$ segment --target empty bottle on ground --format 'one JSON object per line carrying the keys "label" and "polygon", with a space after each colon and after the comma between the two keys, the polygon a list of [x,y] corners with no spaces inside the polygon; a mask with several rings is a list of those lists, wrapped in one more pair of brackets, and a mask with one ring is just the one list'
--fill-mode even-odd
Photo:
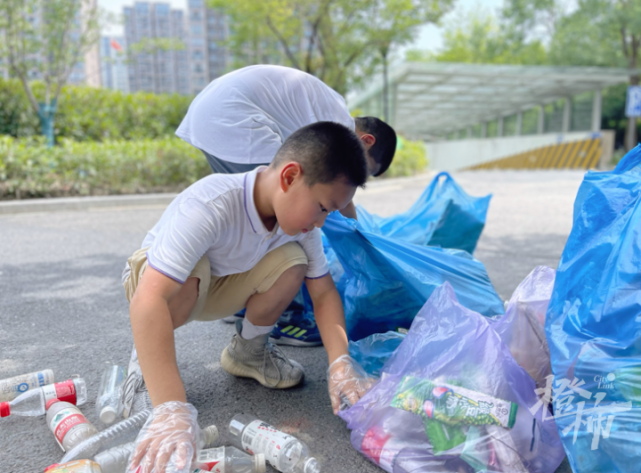
{"label": "empty bottle on ground", "polygon": [[82,461],[67,462],[69,463],[51,465],[44,470],[45,473],[102,473],[99,465],[92,461],[86,460],[80,460]]}
{"label": "empty bottle on ground", "polygon": [[13,401],[0,403],[0,417],[6,417],[10,415],[29,416],[39,416],[45,414],[47,402],[53,399],[57,399],[79,406],[84,404],[87,399],[87,392],[85,380],[81,378],[75,379],[48,385],[35,389],[31,389],[17,397]]}
{"label": "empty bottle on ground", "polygon": [[77,407],[73,404],[55,399],[49,400],[46,407],[47,411],[46,419],[50,429],[61,447],[65,452],[73,448],[87,439],[92,437],[98,433],[97,429],[91,424]]}
{"label": "empty bottle on ground", "polygon": [[282,473],[320,473],[320,466],[317,460],[310,456],[308,447],[298,439],[275,428],[251,415],[239,414],[234,417],[230,423],[229,430],[235,444],[243,450],[253,455],[260,453],[264,454],[267,462]]}
{"label": "empty bottle on ground", "polygon": [[222,447],[202,450],[197,454],[197,460],[198,466],[208,471],[216,473],[263,473],[266,471],[265,456],[261,453],[251,456],[241,451],[234,447],[226,447]]}
{"label": "empty bottle on ground", "polygon": [[[128,443],[104,450],[97,454],[92,459],[101,466],[102,473],[125,473],[131,456],[134,451],[136,446],[136,442],[132,441]],[[203,448],[210,447],[217,441],[219,436],[217,428],[213,425],[201,430],[198,448]],[[128,422],[141,414],[136,415],[120,423]],[[139,431],[145,421],[144,420],[138,429]],[[101,435],[108,430],[106,430],[98,435]],[[110,442],[114,442],[113,437]],[[95,441],[93,445],[95,448]],[[81,458],[77,456],[74,458]]]}
{"label": "empty bottle on ground", "polygon": [[0,380],[0,402],[7,402],[12,400],[26,391],[45,386],[46,385],[54,383],[54,372],[50,369],[40,371],[26,374],[2,380]]}
{"label": "empty bottle on ground", "polygon": [[109,367],[103,372],[100,385],[98,397],[96,403],[96,408],[98,416],[102,422],[108,425],[112,424],[122,414],[123,406],[121,400],[121,388],[126,377],[124,368],[115,365]]}

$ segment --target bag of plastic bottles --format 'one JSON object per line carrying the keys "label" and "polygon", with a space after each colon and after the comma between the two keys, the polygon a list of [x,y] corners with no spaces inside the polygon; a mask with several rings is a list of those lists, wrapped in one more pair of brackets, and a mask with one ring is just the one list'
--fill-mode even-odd
{"label": "bag of plastic bottles", "polygon": [[363,229],[358,221],[346,218],[334,211],[326,219],[323,231],[345,271],[337,285],[344,304],[348,336],[352,340],[358,340],[375,333],[382,333],[399,328],[409,328],[414,317],[436,287],[448,280],[463,305],[486,316],[492,316],[504,313],[503,302],[494,290],[483,264],[464,251],[438,248],[417,245],[369,232]]}
{"label": "bag of plastic bottles", "polygon": [[374,463],[390,473],[464,472],[473,473],[478,471],[514,473],[554,472],[565,456],[554,420],[545,420],[532,378],[517,363],[492,327],[492,321],[458,303],[453,287],[447,282],[435,290],[415,319],[405,339],[383,368],[381,379],[352,407],[339,413],[352,431],[351,437],[352,445]]}
{"label": "bag of plastic bottles", "polygon": [[574,207],[574,224],[559,264],[553,293],[547,313],[546,332],[550,349],[553,373],[554,415],[573,471],[578,473],[597,471],[639,471],[639,453],[641,449],[641,155],[641,146],[637,146],[625,156],[612,172],[587,172],[580,187]]}
{"label": "bag of plastic bottles", "polygon": [[384,218],[370,214],[361,206],[357,207],[358,220],[368,231],[415,244],[461,249],[472,254],[484,227],[491,195],[478,198],[468,195],[447,172],[443,172],[437,175],[409,210],[400,214]]}
{"label": "bag of plastic bottles", "polygon": [[505,315],[492,326],[510,350],[511,354],[520,366],[524,368],[533,379],[539,389],[547,384],[547,377],[551,375],[550,354],[545,334],[545,316],[552,293],[555,277],[555,270],[544,266],[539,266],[532,271],[517,288],[510,299]]}

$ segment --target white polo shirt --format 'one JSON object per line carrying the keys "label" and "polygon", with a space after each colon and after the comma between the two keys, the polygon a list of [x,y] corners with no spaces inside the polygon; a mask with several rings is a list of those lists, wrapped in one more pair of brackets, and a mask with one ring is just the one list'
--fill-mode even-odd
{"label": "white polo shirt", "polygon": [[343,97],[314,76],[296,69],[272,65],[255,65],[236,70],[213,81],[193,100],[185,117],[175,134],[196,147],[224,161],[242,164],[269,164],[285,139],[301,127],[320,121],[333,121],[355,130],[354,120],[350,115]]}
{"label": "white polo shirt", "polygon": [[[286,235],[277,224],[272,231],[267,230],[260,218],[254,202],[254,186],[257,174],[267,167],[260,167],[250,172],[239,174],[213,174],[198,181],[178,195],[167,208],[158,222],[148,233],[140,248],[148,247],[147,260],[150,266],[180,283],[184,283],[201,257],[206,255],[210,263],[211,275],[220,276],[242,273],[251,269],[269,252],[289,242],[298,241],[308,258],[306,278],[319,278],[330,272],[323,250],[320,230],[317,228],[310,232],[293,236]],[[128,264],[123,275],[124,281],[130,270]]]}

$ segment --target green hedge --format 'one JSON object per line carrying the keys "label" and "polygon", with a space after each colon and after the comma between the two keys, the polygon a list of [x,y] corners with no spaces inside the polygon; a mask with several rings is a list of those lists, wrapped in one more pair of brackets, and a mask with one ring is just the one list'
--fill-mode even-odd
{"label": "green hedge", "polygon": [[197,180],[211,173],[208,163],[201,152],[178,138],[166,138],[154,140],[108,140],[101,142],[79,142],[61,138],[59,146],[47,148],[42,138],[34,139],[16,139],[6,136],[0,136],[0,199],[86,195],[93,195],[180,191]]}
{"label": "green hedge", "polygon": [[[68,138],[80,141],[90,141],[156,138],[174,134],[191,103],[192,97],[176,95],[143,93],[124,94],[118,91],[84,86],[65,86],[59,98],[54,133],[57,139]],[[31,107],[21,84],[18,80],[0,80],[0,135],[9,135],[15,137],[27,137],[41,134],[39,120]],[[33,84],[37,100],[44,100],[44,85],[37,82]]]}
{"label": "green hedge", "polygon": [[382,177],[394,177],[411,176],[426,170],[428,163],[425,147],[422,141],[411,141],[399,139],[399,144],[395,153],[394,159],[389,169],[384,173]]}

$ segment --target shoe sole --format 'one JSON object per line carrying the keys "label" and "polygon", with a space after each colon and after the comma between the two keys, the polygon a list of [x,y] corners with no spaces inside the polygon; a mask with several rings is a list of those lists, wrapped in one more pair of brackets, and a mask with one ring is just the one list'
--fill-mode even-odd
{"label": "shoe sole", "polygon": [[270,337],[269,341],[277,345],[283,345],[299,347],[310,347],[321,346],[323,343],[319,340],[320,341],[311,342],[300,340],[294,339],[287,337],[276,338]]}
{"label": "shoe sole", "polygon": [[233,316],[229,316],[222,319],[221,319],[224,323],[231,324],[236,324],[234,323],[238,320],[242,320],[244,318],[242,317]]}
{"label": "shoe sole", "polygon": [[304,378],[304,373],[300,380],[281,380],[277,385],[269,384],[263,374],[258,369],[247,366],[236,361],[229,355],[227,347],[226,346],[221,356],[221,367],[228,373],[238,377],[250,378],[254,379],[264,386],[273,389],[285,389],[293,387],[301,383]]}

